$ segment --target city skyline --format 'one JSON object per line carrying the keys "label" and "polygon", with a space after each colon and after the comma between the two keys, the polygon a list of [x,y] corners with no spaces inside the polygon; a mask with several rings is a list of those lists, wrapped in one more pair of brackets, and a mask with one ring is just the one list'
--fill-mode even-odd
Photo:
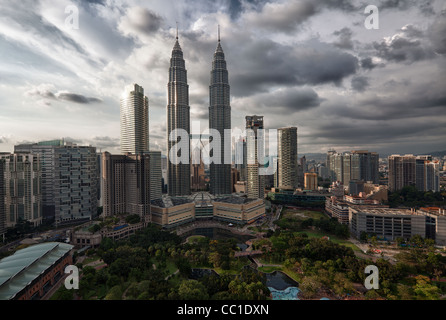
{"label": "city skyline", "polygon": [[[119,154],[119,99],[126,84],[137,83],[145,89],[150,102],[150,150],[162,150],[165,155],[166,122],[165,118],[167,74],[169,59],[178,21],[189,76],[191,120],[200,120],[203,130],[208,124],[209,91],[209,62],[215,49],[216,25],[220,24],[231,81],[232,126],[242,128],[245,115],[258,114],[264,115],[267,129],[288,126],[299,126],[299,155],[310,153],[324,153],[331,148],[338,150],[370,149],[380,153],[425,153],[444,150],[445,120],[445,30],[444,7],[441,1],[405,2],[373,1],[380,10],[380,29],[369,30],[364,27],[364,4],[345,1],[336,6],[319,1],[302,1],[264,2],[236,1],[211,3],[200,1],[187,1],[173,4],[155,1],[146,4],[136,1],[119,5],[113,2],[76,2],[62,1],[55,5],[47,1],[25,2],[13,6],[3,5],[0,38],[4,59],[1,64],[3,75],[0,81],[0,102],[2,106],[0,137],[0,151],[12,151],[15,144],[63,138],[82,144],[90,144],[103,151]],[[71,29],[66,26],[66,7],[73,4],[79,9],[79,29]]]}

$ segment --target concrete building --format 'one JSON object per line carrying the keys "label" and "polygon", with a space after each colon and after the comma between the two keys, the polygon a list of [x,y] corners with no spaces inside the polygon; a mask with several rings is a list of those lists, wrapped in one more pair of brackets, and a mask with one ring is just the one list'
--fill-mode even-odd
{"label": "concrete building", "polygon": [[390,208],[377,208],[349,207],[349,221],[351,234],[357,238],[359,238],[362,232],[366,232],[368,234],[376,234],[378,237],[392,241],[398,238],[408,239],[415,235],[426,236],[426,220],[425,216],[413,210]]}
{"label": "concrete building", "polygon": [[92,219],[97,216],[97,185],[98,181],[97,174],[97,163],[96,148],[89,146],[66,145],[66,146],[55,148],[55,170],[54,189],[55,211],[55,219],[56,225]]}
{"label": "concrete building", "polygon": [[40,161],[42,173],[41,182],[42,204],[42,213],[43,219],[53,220],[55,217],[55,199],[56,191],[54,190],[55,186],[56,171],[55,160],[56,149],[71,144],[64,141],[64,139],[45,141],[32,144],[23,144],[14,146],[14,153],[21,153],[26,152],[31,153],[40,157]]}
{"label": "concrete building", "polygon": [[215,219],[238,224],[242,225],[251,223],[265,215],[265,205],[263,199],[255,199],[240,197],[232,196],[228,196],[230,197],[218,198],[213,201],[214,210],[213,215]]}
{"label": "concrete building", "polygon": [[240,172],[240,181],[247,181],[247,150],[246,139],[241,137],[239,141],[235,142],[235,165],[236,169]]}
{"label": "concrete building", "polygon": [[434,240],[437,245],[446,246],[446,210],[436,207],[423,207],[418,210],[418,213],[424,214],[426,221],[426,237]]}
{"label": "concrete building", "polygon": [[128,153],[137,154],[149,151],[149,125],[148,112],[149,104],[148,99],[144,94],[144,89],[136,83],[125,87],[124,92],[120,101],[120,122],[121,144],[121,153],[124,154]]}
{"label": "concrete building", "polygon": [[297,127],[289,127],[285,128],[278,128],[278,137],[277,146],[278,144],[277,180],[278,188],[282,189],[295,190],[298,186],[298,158],[297,131]]}
{"label": "concrete building", "polygon": [[47,242],[39,244],[33,245],[17,251],[12,255],[0,260],[0,300],[40,300],[64,275],[65,268],[73,263],[72,254],[73,246],[68,244],[56,242]]}
{"label": "concrete building", "polygon": [[318,177],[317,173],[312,173],[306,172],[304,175],[304,186],[305,190],[312,190],[310,191],[318,190]]}
{"label": "concrete building", "polygon": [[181,225],[195,220],[195,205],[193,201],[189,199],[185,198],[175,198],[167,196],[164,196],[160,199],[156,199],[151,202],[151,207],[152,223],[159,225],[166,228],[173,228]]}
{"label": "concrete building", "polygon": [[[190,184],[191,180],[190,167],[190,141],[186,142],[188,146],[187,150],[180,150],[179,146],[180,136],[173,139],[169,139],[170,135],[175,133],[174,129],[181,129],[185,131],[189,138],[190,130],[190,117],[189,94],[189,87],[187,81],[187,72],[185,66],[185,61],[183,58],[183,53],[179,43],[177,33],[176,41],[173,48],[170,61],[168,89],[167,120],[167,131],[168,183],[168,194],[173,197],[190,195],[191,191]],[[178,155],[187,159],[187,163],[181,162],[176,159],[171,159],[171,155]],[[188,153],[185,155],[181,153]]]}
{"label": "concrete building", "polygon": [[6,215],[6,227],[14,227],[20,221],[27,221],[38,227],[42,222],[41,182],[42,174],[39,155],[27,153],[15,153],[13,154],[2,154],[0,157],[4,162],[3,178],[0,182],[4,187],[4,208]]}
{"label": "concrete building", "polygon": [[389,191],[393,192],[401,189],[406,186],[412,185],[416,185],[416,156],[407,154],[403,156],[397,155],[393,155],[389,156],[388,161],[388,181]]}
{"label": "concrete building", "polygon": [[[226,144],[231,145],[231,136],[225,136],[225,130],[231,130],[231,124],[230,89],[225,57],[220,40],[220,36],[218,36],[218,42],[216,50],[213,57],[209,91],[210,102],[209,111],[209,128],[217,131],[220,136],[220,144],[213,147],[218,149],[219,157],[210,163],[210,192],[215,195],[228,195],[232,193],[231,174],[231,153],[230,148],[227,148]],[[213,156],[217,150],[212,150]]]}
{"label": "concrete building", "polygon": [[263,130],[264,128],[263,116],[254,116],[245,116],[246,123],[247,141],[247,194],[249,198],[264,198],[264,176],[259,174],[259,169],[262,165],[259,160],[264,158],[264,146],[261,142],[259,135],[259,129]]}
{"label": "concrete building", "polygon": [[162,195],[162,181],[161,158],[161,151],[149,151],[150,159],[150,200],[159,199]]}
{"label": "concrete building", "polygon": [[143,223],[150,223],[150,211],[150,155],[146,154],[132,155],[133,154],[119,155],[112,155],[108,152],[104,152],[102,158],[103,174],[102,178],[104,182],[103,197],[104,206],[103,211],[104,216],[111,216],[120,213],[137,214],[140,216]]}
{"label": "concrete building", "polygon": [[[5,200],[5,187],[4,183],[0,183],[0,239],[1,237],[4,242],[4,238],[6,233],[6,221]],[[4,180],[5,161],[0,157],[0,182],[3,182]]]}

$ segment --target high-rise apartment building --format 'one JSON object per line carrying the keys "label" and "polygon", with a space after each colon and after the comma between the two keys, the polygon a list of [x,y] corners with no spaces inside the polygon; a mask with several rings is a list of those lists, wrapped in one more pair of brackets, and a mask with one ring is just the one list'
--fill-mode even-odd
{"label": "high-rise apartment building", "polygon": [[[232,193],[231,176],[231,155],[225,153],[230,153],[231,148],[227,148],[226,144],[231,145],[230,136],[225,137],[225,129],[231,129],[230,89],[225,57],[220,41],[220,36],[218,36],[218,44],[213,58],[209,91],[210,95],[209,120],[209,128],[219,131],[221,144],[218,146],[214,146],[214,148],[219,148],[219,156],[217,160],[220,163],[214,163],[215,159],[210,165],[210,192],[215,195],[228,195]],[[215,150],[211,150],[211,153],[215,153]]]}
{"label": "high-rise apartment building", "polygon": [[259,136],[259,129],[263,130],[264,126],[263,120],[263,116],[255,116],[246,116],[246,128],[247,150],[247,194],[249,198],[257,198],[264,199],[264,176],[259,174],[259,168],[264,164],[259,162],[264,160],[264,145]]}
{"label": "high-rise apartment building", "polygon": [[247,150],[246,139],[242,137],[240,137],[239,141],[235,141],[235,168],[239,171],[240,175],[240,181],[247,181]]}
{"label": "high-rise apartment building", "polygon": [[341,182],[345,185],[348,185],[350,181],[355,181],[360,180],[367,181],[371,181],[377,185],[379,182],[379,157],[378,153],[361,150],[356,150],[344,153],[337,153],[334,149],[327,152],[327,165],[332,181],[337,181]]}
{"label": "high-rise apartment building", "polygon": [[41,191],[41,169],[39,156],[28,153],[15,153],[13,154],[4,154],[0,155],[4,163],[4,167],[3,178],[0,182],[4,187],[4,208],[6,215],[6,227],[14,227],[19,221],[26,221],[30,222],[35,226],[42,224]]}
{"label": "high-rise apartment building", "polygon": [[99,180],[97,176],[97,161],[96,148],[89,146],[66,145],[62,147],[56,147],[54,156],[55,162],[54,196],[55,206],[55,220],[56,224],[63,223],[70,223],[75,221],[91,219],[97,216],[97,205],[98,201],[97,196],[97,184]]}
{"label": "high-rise apartment building", "polygon": [[394,191],[401,190],[403,187],[412,185],[421,191],[432,191],[437,192],[440,190],[439,181],[439,161],[432,161],[432,157],[428,155],[424,156],[415,156],[411,154],[406,155],[391,155],[388,159],[389,175],[388,182],[390,191]]}
{"label": "high-rise apartment building", "polygon": [[[189,136],[190,132],[190,117],[189,94],[189,87],[187,81],[187,71],[185,67],[185,61],[183,58],[183,53],[179,43],[177,34],[170,61],[168,89],[167,120],[167,146],[168,168],[168,194],[171,196],[185,196],[191,193],[190,183],[191,178],[190,169],[190,158],[189,151],[190,145],[189,138],[187,141],[189,148],[180,150],[179,145],[180,138],[173,139],[169,139],[170,134],[176,129],[183,129]],[[181,158],[187,158],[187,164],[171,158],[172,155]],[[181,154],[187,151],[187,155]],[[182,144],[186,143],[182,140]]]}
{"label": "high-rise apartment building", "polygon": [[140,154],[112,155],[105,151],[102,156],[102,179],[104,183],[103,192],[103,199],[104,207],[103,214],[106,216],[111,216],[119,213],[138,214],[143,222],[147,223],[150,222],[150,164],[150,155],[146,154]]}
{"label": "high-rise apartment building", "polygon": [[55,192],[54,188],[55,184],[55,176],[56,172],[55,167],[55,156],[56,148],[63,147],[67,143],[63,139],[44,141],[32,144],[23,144],[14,146],[14,153],[22,153],[26,152],[31,153],[40,157],[40,161],[42,174],[41,181],[42,209],[42,213],[43,219],[53,220],[55,216]]}
{"label": "high-rise apartment building", "polygon": [[121,153],[124,154],[128,153],[137,154],[149,151],[149,130],[148,107],[148,99],[144,94],[144,89],[137,84],[131,84],[133,85],[126,86],[120,102],[120,118],[121,140]]}
{"label": "high-rise apartment building", "polygon": [[277,143],[278,147],[277,170],[277,180],[278,188],[283,189],[295,190],[298,186],[298,164],[297,127],[288,127],[286,128],[278,128],[278,139]]}

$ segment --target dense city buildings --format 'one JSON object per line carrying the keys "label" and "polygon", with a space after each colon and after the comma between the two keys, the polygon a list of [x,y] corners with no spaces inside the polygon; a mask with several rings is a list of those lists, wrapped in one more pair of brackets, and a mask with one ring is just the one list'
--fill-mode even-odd
{"label": "dense city buildings", "polygon": [[133,85],[126,86],[122,97],[120,101],[120,111],[121,153],[124,154],[128,153],[137,154],[149,151],[149,120],[148,115],[149,103],[148,99],[144,94],[144,89],[137,84],[131,84]]}
{"label": "dense city buildings", "polygon": [[[183,58],[183,53],[179,43],[177,34],[170,61],[169,74],[169,81],[167,87],[168,92],[167,115],[167,158],[168,168],[167,172],[168,176],[168,194],[171,196],[186,196],[191,193],[190,182],[191,184],[190,165],[189,161],[190,159],[189,151],[190,145],[189,141],[190,125],[189,87],[187,81],[187,71],[185,67],[185,61]],[[180,150],[179,141],[182,139],[176,135],[175,129],[183,129],[187,134],[187,149]],[[183,158],[187,159],[186,163],[179,160]],[[171,140],[168,136],[173,135]]]}
{"label": "dense city buildings", "polygon": [[263,130],[264,128],[263,116],[254,116],[245,116],[246,124],[247,158],[247,194],[249,198],[264,198],[264,175],[260,174],[260,168],[264,166],[261,162],[261,158],[263,161],[264,151],[264,141],[260,135],[259,130]]}
{"label": "dense city buildings", "polygon": [[344,153],[338,153],[334,150],[329,150],[327,153],[327,159],[326,164],[332,181],[337,181],[341,182],[347,187],[351,181],[356,181],[361,180],[365,182],[370,181],[375,184],[379,183],[379,157],[378,153],[361,150],[357,150]]}
{"label": "dense city buildings", "polygon": [[277,168],[277,188],[282,189],[295,190],[298,186],[298,160],[297,127],[278,128],[278,139],[277,143],[278,147]]}
{"label": "dense city buildings", "polygon": [[225,129],[229,134],[231,126],[230,89],[225,57],[221,44],[219,34],[217,47],[213,58],[209,91],[210,98],[209,117],[209,129],[218,132],[220,136],[220,143],[214,146],[210,153],[214,160],[210,164],[210,192],[215,195],[228,195],[232,193],[231,174],[231,160],[230,149],[226,145],[231,143],[231,136],[226,136]]}
{"label": "dense city buildings", "polygon": [[235,168],[239,171],[240,175],[240,181],[247,181],[247,151],[246,138],[244,137],[240,137],[238,141],[235,142],[235,146],[234,150],[235,156]]}
{"label": "dense city buildings", "polygon": [[146,154],[139,154],[113,155],[104,151],[102,159],[103,174],[101,179],[104,181],[103,198],[104,205],[103,210],[103,216],[110,216],[123,213],[139,215],[144,223],[150,223],[150,188],[151,184],[150,177],[150,155]]}
{"label": "dense city buildings", "polygon": [[28,153],[15,153],[13,154],[0,154],[0,157],[4,162],[3,178],[0,182],[4,187],[3,209],[6,215],[6,227],[14,227],[18,222],[27,221],[38,227],[42,222],[41,189],[41,174],[40,156]]}
{"label": "dense city buildings", "polygon": [[420,191],[431,191],[438,192],[440,189],[440,185],[439,170],[440,166],[439,161],[433,161],[431,156],[415,156],[411,154],[407,154],[405,155],[392,155],[388,157],[388,182],[389,190],[393,192],[401,189],[406,186],[415,186]]}

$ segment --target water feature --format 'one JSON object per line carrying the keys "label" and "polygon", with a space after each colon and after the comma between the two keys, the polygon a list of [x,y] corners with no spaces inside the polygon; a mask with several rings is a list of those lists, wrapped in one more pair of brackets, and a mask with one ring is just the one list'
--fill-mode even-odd
{"label": "water feature", "polygon": [[297,295],[299,292],[298,283],[282,272],[278,271],[273,271],[275,272],[265,274],[267,279],[266,284],[271,292],[273,300],[298,300]]}
{"label": "water feature", "polygon": [[215,227],[202,228],[198,227],[194,229],[183,234],[182,235],[183,238],[186,238],[190,236],[197,235],[204,236],[209,238],[213,240],[236,239],[237,241],[237,245],[243,252],[248,246],[244,243],[247,241],[254,238],[253,236],[249,235],[244,235],[236,234],[226,229]]}

